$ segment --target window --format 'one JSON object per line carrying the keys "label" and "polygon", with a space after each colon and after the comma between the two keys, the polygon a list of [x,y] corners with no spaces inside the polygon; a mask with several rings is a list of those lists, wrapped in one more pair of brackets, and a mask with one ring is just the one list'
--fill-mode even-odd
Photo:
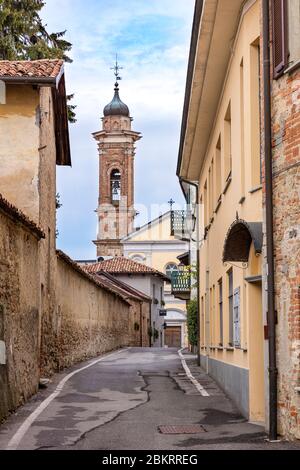
{"label": "window", "polygon": [[244,60],[242,59],[240,66],[240,118],[241,140],[241,168],[240,172],[241,188],[241,198],[245,198],[245,97],[244,74]]}
{"label": "window", "polygon": [[119,202],[121,198],[121,174],[119,170],[116,169],[112,171],[111,176],[111,198],[112,202]]}
{"label": "window", "polygon": [[231,112],[231,103],[229,103],[226,113],[224,123],[224,160],[225,174],[226,182],[227,182],[231,173],[232,169],[232,137],[231,132],[232,134]]}
{"label": "window", "polygon": [[228,273],[228,308],[229,318],[228,316],[229,326],[229,334],[228,338],[229,340],[228,342],[230,346],[233,346],[233,273],[232,268]]}
{"label": "window", "polygon": [[288,25],[289,47],[289,55],[288,59],[289,61],[289,65],[292,65],[300,60],[300,4],[299,0],[288,0]]}
{"label": "window", "polygon": [[261,169],[260,146],[260,59],[259,38],[250,47],[250,78],[251,94],[250,98],[251,108],[251,170],[251,182],[252,188],[258,187],[261,183]]}
{"label": "window", "polygon": [[221,187],[221,136],[220,134],[216,147],[216,151],[215,156],[216,154],[216,166],[215,164],[216,179],[215,177],[216,182],[215,187],[216,185],[216,194],[215,198],[217,203],[219,202],[221,195],[222,188]]}
{"label": "window", "polygon": [[273,32],[273,60],[274,78],[278,77],[284,70],[287,64],[288,59],[287,58],[287,5],[286,0],[272,0]]}
{"label": "window", "polygon": [[204,314],[204,298],[202,295],[201,300],[201,317],[200,334],[200,343],[202,347],[205,343],[205,333],[204,329],[205,325]]}
{"label": "window", "polygon": [[166,274],[171,280],[173,272],[174,273],[177,273],[178,271],[178,266],[174,263],[170,263],[166,265],[165,272]]}
{"label": "window", "polygon": [[152,286],[152,298],[153,304],[156,304],[157,303],[156,294],[156,286],[154,283]]}
{"label": "window", "polygon": [[205,229],[208,225],[209,216],[208,215],[208,201],[207,180],[204,185],[204,202],[204,227]]}
{"label": "window", "polygon": [[219,345],[222,346],[223,346],[223,283],[222,278],[221,278],[218,283],[219,289]]}
{"label": "window", "polygon": [[131,259],[136,262],[143,263],[144,259],[141,255],[133,255]]}
{"label": "window", "polygon": [[210,221],[213,216],[214,208],[214,180],[213,182],[214,176],[214,161],[212,160],[210,169],[209,170],[209,219]]}
{"label": "window", "polygon": [[234,313],[234,346],[238,348],[241,346],[240,322],[240,288],[238,287],[234,292],[234,307],[233,305]]}
{"label": "window", "polygon": [[273,35],[273,70],[275,79],[281,76],[287,67],[296,63],[300,60],[300,4],[299,0],[272,0],[272,13]]}
{"label": "window", "polygon": [[216,327],[215,308],[215,286],[213,286],[210,290],[210,342],[211,346],[215,346],[215,341],[216,337],[215,332],[216,334]]}

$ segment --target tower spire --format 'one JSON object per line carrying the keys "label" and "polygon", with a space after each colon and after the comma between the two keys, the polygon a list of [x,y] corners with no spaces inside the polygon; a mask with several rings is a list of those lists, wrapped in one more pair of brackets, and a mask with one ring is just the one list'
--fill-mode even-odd
{"label": "tower spire", "polygon": [[118,88],[118,81],[121,81],[122,79],[122,78],[119,73],[121,69],[122,71],[123,69],[124,68],[120,66],[118,62],[118,56],[116,53],[116,61],[114,67],[111,67],[111,69],[112,71],[113,69],[116,80],[115,87]]}

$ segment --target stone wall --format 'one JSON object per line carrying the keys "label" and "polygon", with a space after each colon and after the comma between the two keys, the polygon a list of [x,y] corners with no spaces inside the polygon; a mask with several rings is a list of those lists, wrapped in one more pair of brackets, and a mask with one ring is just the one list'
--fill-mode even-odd
{"label": "stone wall", "polygon": [[25,401],[37,391],[39,380],[40,293],[39,252],[39,243],[42,233],[31,223],[4,200],[0,197],[0,421]]}
{"label": "stone wall", "polygon": [[129,334],[129,341],[128,345],[134,347],[149,347],[149,340],[148,329],[150,325],[150,314],[151,304],[147,302],[141,302],[136,300],[130,300],[130,311]]}
{"label": "stone wall", "polygon": [[278,314],[277,339],[278,377],[278,403],[279,433],[289,438],[300,438],[300,395],[299,391],[300,381],[300,211],[299,207],[300,189],[300,73],[299,69],[293,73],[285,75],[272,83],[273,168],[274,190],[274,233],[275,255],[275,281],[276,307]]}
{"label": "stone wall", "polygon": [[42,366],[43,374],[48,376],[55,371],[91,357],[126,346],[129,342],[129,329],[130,305],[119,296],[102,287],[99,283],[73,263],[67,256],[59,252],[57,262],[56,297],[56,307],[48,327],[48,331],[43,331]]}

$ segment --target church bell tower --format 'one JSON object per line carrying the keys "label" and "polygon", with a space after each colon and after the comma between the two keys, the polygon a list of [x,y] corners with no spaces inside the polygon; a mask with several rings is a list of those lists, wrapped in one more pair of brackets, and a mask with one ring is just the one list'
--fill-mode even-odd
{"label": "church bell tower", "polygon": [[124,253],[120,240],[133,231],[135,214],[134,203],[134,170],[135,142],[141,139],[141,133],[131,130],[132,120],[128,107],[121,100],[119,94],[119,72],[120,68],[117,61],[114,70],[116,80],[113,99],[104,109],[102,121],[102,130],[92,135],[98,143],[99,159],[99,187],[98,216],[98,235],[95,243],[97,247],[97,257],[109,257],[120,256]]}

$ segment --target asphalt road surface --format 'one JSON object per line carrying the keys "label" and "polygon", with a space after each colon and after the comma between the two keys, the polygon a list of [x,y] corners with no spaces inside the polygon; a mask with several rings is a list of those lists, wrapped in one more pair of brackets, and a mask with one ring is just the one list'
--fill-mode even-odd
{"label": "asphalt road surface", "polygon": [[[240,414],[232,403],[211,379],[196,366],[194,358],[188,355],[184,356],[194,378],[187,377],[188,369],[184,368],[176,349],[130,348],[76,366],[69,370],[55,376],[47,389],[40,392],[0,427],[0,449],[119,450],[177,450],[222,449],[300,449],[299,445],[291,443],[270,444],[265,441],[266,436],[263,428],[247,422]],[[188,425],[202,425],[198,434],[161,434],[159,426],[186,426]]]}

